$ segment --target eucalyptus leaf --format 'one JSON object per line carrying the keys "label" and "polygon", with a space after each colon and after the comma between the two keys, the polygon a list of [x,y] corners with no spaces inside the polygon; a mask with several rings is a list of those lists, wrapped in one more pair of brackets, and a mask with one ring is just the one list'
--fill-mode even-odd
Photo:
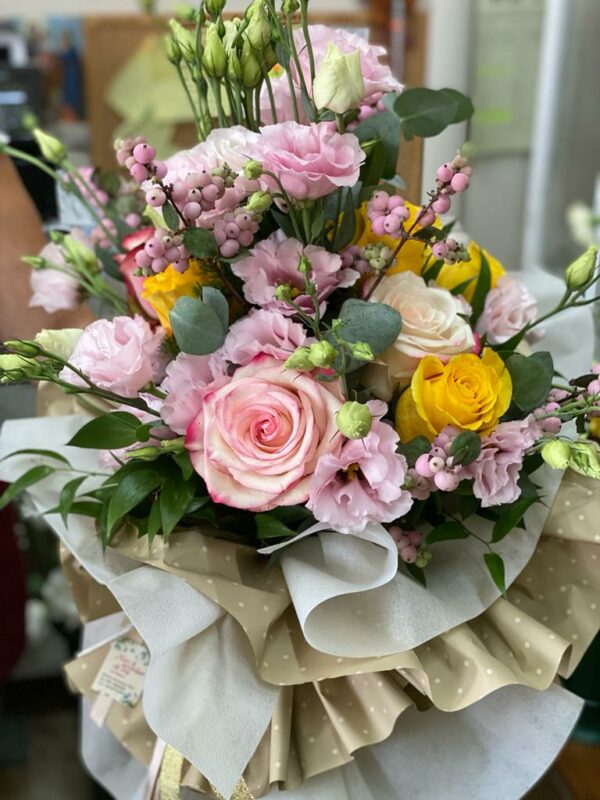
{"label": "eucalyptus leaf", "polygon": [[481,440],[480,436],[472,431],[463,431],[454,438],[450,447],[449,455],[453,457],[453,466],[461,465],[465,466],[473,462],[479,456],[481,449]]}
{"label": "eucalyptus leaf", "polygon": [[207,286],[202,289],[202,300],[213,309],[219,318],[223,328],[227,330],[229,323],[229,308],[227,300],[221,291],[213,287]]}
{"label": "eucalyptus leaf", "polygon": [[429,453],[431,449],[431,444],[427,438],[423,436],[418,436],[406,442],[398,444],[397,452],[405,457],[409,467],[413,468],[419,456]]}
{"label": "eucalyptus leaf", "polygon": [[455,112],[452,120],[452,124],[463,122],[470,118],[474,112],[474,107],[471,99],[455,89],[451,88],[444,88],[440,90],[443,95],[450,98],[455,104]]}
{"label": "eucalyptus leaf", "polygon": [[394,104],[394,112],[400,120],[403,133],[407,140],[415,136],[430,137],[438,135],[453,122],[456,111],[456,104],[455,100],[439,91],[425,88],[415,88],[406,90],[399,95]]}
{"label": "eucalyptus leaf", "polygon": [[170,314],[171,325],[176,342],[183,352],[194,355],[207,355],[217,350],[223,344],[227,330],[227,326],[223,324],[220,314],[210,305],[197,298],[185,296],[179,298]]}
{"label": "eucalyptus leaf", "polygon": [[382,352],[395,342],[400,332],[402,324],[401,315],[393,308],[385,304],[370,302],[354,298],[346,299],[342,306],[339,317],[343,322],[339,334],[343,340],[350,343],[365,342],[370,346],[375,356]]}
{"label": "eucalyptus leaf", "polygon": [[391,111],[387,110],[373,115],[360,123],[354,128],[353,133],[361,142],[372,140],[379,140],[383,147],[383,165],[381,177],[392,178],[396,175],[396,168],[398,157],[398,152],[401,136],[401,122],[397,115]]}
{"label": "eucalyptus leaf", "polygon": [[505,362],[511,376],[513,387],[512,400],[522,412],[528,413],[541,406],[546,400],[552,384],[553,374],[553,363],[550,354],[540,352],[528,357],[524,356],[519,353],[513,353]]}

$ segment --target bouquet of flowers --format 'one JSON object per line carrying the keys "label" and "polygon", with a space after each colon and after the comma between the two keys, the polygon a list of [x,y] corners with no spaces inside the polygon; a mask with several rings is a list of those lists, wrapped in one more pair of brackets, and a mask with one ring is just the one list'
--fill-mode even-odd
{"label": "bouquet of flowers", "polygon": [[[472,168],[460,152],[439,167],[422,206],[404,199],[396,165],[401,137],[432,136],[472,115],[472,103],[456,90],[403,89],[382,60],[384,52],[353,33],[308,24],[306,2],[254,0],[242,18],[224,19],[222,0],[207,0],[184,21],[173,20],[166,50],[188,94],[201,143],[164,161],[142,136],[116,142],[116,159],[145,200],[144,221],[103,204],[86,176],[74,176],[82,202],[92,203],[103,235],[58,234],[41,255],[30,259],[36,301],[57,309],[98,295],[113,313],[81,330],[43,331],[31,341],[5,341],[0,366],[2,383],[30,380],[53,384],[74,399],[74,416],[43,418],[5,432],[5,451],[29,466],[5,491],[0,506],[25,489],[35,493],[71,553],[64,554],[85,620],[124,612],[111,636],[101,635],[68,668],[70,683],[93,703],[92,712],[149,771],[144,791],[184,786],[209,797],[263,797],[280,785],[293,798],[399,797],[416,789],[389,769],[398,735],[413,758],[444,725],[438,712],[485,708],[513,730],[492,690],[514,684],[546,690],[558,671],[572,670],[597,628],[597,592],[573,549],[595,548],[588,529],[567,536],[561,552],[580,603],[576,609],[531,588],[565,529],[548,530],[547,512],[563,469],[571,468],[561,490],[595,496],[588,483],[600,475],[595,435],[600,406],[600,368],[572,379],[556,373],[552,353],[538,348],[544,321],[597,300],[597,248],[592,247],[566,270],[563,296],[540,316],[534,296],[482,247],[454,230],[448,218],[454,196],[469,189]],[[514,798],[539,776],[560,744],[539,742],[539,760],[502,784]],[[114,690],[114,660],[136,659],[144,689]],[[44,158],[68,176],[73,173],[61,143],[36,130]],[[574,707],[554,693],[553,702],[573,724]],[[403,724],[395,721],[411,705],[428,712]],[[368,778],[365,751],[377,761],[380,777]],[[514,631],[524,619],[531,633],[517,643]],[[471,777],[470,796],[489,796]],[[522,710],[535,702],[526,694],[517,698]],[[541,533],[551,544],[535,550]]]}

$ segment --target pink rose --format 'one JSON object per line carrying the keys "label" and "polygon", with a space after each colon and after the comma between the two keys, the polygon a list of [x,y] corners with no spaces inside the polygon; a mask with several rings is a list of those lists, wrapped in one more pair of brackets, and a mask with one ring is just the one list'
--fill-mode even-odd
{"label": "pink rose", "polygon": [[215,374],[210,364],[212,356],[198,356],[181,353],[166,367],[166,377],[159,388],[167,395],[163,402],[161,414],[164,420],[171,429],[180,434],[184,434],[190,424],[200,411],[202,404],[202,390],[215,379]]}
{"label": "pink rose", "polygon": [[492,344],[499,344],[507,341],[521,330],[527,324],[535,319],[537,315],[537,307],[535,299],[526,287],[518,281],[504,274],[498,279],[496,287],[489,292],[486,298],[483,312],[477,322],[476,329],[478,333],[486,333],[488,341]]}
{"label": "pink rose", "polygon": [[320,457],[326,453],[340,454],[342,439],[335,422],[335,415],[343,403],[337,383],[320,383],[309,375],[285,368],[280,361],[266,356],[259,356],[246,366],[239,368],[231,379],[222,378],[204,392],[202,410],[188,428],[186,442],[194,468],[203,477],[210,495],[215,502],[256,512],[305,502],[308,498],[311,476]]}
{"label": "pink rose", "polygon": [[299,347],[305,343],[307,336],[304,326],[276,312],[265,310],[254,309],[248,316],[241,319],[232,325],[221,349],[215,354],[217,363],[227,362],[242,366],[248,364],[256,355],[265,354],[280,360],[285,360]]}
{"label": "pink rose", "polygon": [[525,453],[534,443],[539,433],[538,428],[531,417],[524,420],[512,421],[501,423],[488,435],[482,438],[482,449],[477,459],[464,468],[464,476],[473,479],[473,493],[481,501],[482,508],[514,502],[520,495],[521,491],[518,485],[518,481]]}
{"label": "pink rose", "polygon": [[120,273],[123,277],[129,295],[141,308],[150,319],[157,320],[158,318],[153,308],[142,296],[145,278],[136,274],[139,268],[135,260],[135,255],[143,249],[145,242],[154,237],[155,227],[145,227],[123,238],[121,245],[125,252],[115,257]]}
{"label": "pink rose", "polygon": [[[164,335],[162,331],[153,332],[151,326],[139,316],[134,317],[118,316],[111,321],[101,319],[92,323],[84,330],[69,360],[99,387],[127,397],[134,397],[149,381],[157,382],[162,376],[163,364],[160,351]],[[60,378],[78,386],[86,386],[85,382],[67,367],[60,372]]]}
{"label": "pink rose", "polygon": [[231,267],[234,273],[244,281],[243,293],[249,302],[290,316],[295,312],[288,304],[275,298],[275,290],[278,285],[288,283],[301,292],[293,301],[309,314],[313,314],[314,310],[311,298],[304,293],[305,285],[304,275],[297,269],[302,255],[310,260],[313,272],[312,276],[317,288],[318,297],[324,311],[324,301],[335,288],[352,286],[360,274],[352,268],[343,268],[341,257],[317,246],[311,245],[304,247],[298,240],[291,238],[287,239],[282,232],[278,231],[256,245],[248,256],[232,263]]}
{"label": "pink rose", "polygon": [[[364,100],[368,102],[372,95],[379,93],[386,93],[394,91],[400,92],[403,87],[393,76],[389,66],[380,62],[380,58],[386,55],[386,49],[380,46],[371,45],[365,38],[345,30],[331,28],[324,25],[310,25],[309,31],[315,62],[316,72],[324,59],[330,43],[336,46],[345,54],[349,54],[357,50],[360,52],[360,62],[364,85]],[[297,28],[294,33],[295,40],[299,55],[302,72],[310,90],[310,70],[309,57],[304,34],[301,28]],[[294,83],[299,87],[299,82],[297,70],[294,64],[290,62]]]}
{"label": "pink rose", "polygon": [[[327,122],[304,125],[289,121],[261,128],[259,141],[251,148],[252,157],[261,162],[265,169],[273,173],[291,198],[296,200],[315,199],[328,194],[343,186],[353,186],[359,178],[360,166],[366,158],[358,139],[351,133],[340,134]],[[268,176],[262,176],[261,181],[269,190],[279,190],[278,182]]]}
{"label": "pink rose", "polygon": [[405,457],[396,453],[399,436],[390,425],[377,419],[366,437],[360,440],[346,440],[339,455],[331,453],[321,456],[311,480],[308,506],[318,521],[329,523],[333,529],[342,533],[360,533],[370,521],[376,523],[392,522],[406,514],[412,506],[413,500],[410,493],[402,488],[407,474],[407,463]]}

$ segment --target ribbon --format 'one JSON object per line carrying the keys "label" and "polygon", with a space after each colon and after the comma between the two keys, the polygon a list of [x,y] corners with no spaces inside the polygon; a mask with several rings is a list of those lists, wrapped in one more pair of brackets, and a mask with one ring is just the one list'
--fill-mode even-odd
{"label": "ribbon", "polygon": [[[244,780],[240,778],[235,788],[230,800],[255,800],[255,799]],[[212,785],[211,788],[215,795],[215,800],[226,800]]]}
{"label": "ribbon", "polygon": [[160,800],[180,800],[180,792],[181,776],[184,759],[182,755],[169,745],[167,745],[164,752],[158,783]]}

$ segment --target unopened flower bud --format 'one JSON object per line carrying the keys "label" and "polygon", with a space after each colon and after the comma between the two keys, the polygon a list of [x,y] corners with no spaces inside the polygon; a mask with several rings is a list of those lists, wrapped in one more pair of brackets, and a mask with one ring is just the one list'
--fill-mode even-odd
{"label": "unopened flower bud", "polygon": [[258,161],[254,160],[250,160],[245,164],[244,169],[244,177],[251,179],[258,179],[263,173],[263,168],[262,164]]}
{"label": "unopened flower bud", "polygon": [[175,19],[170,19],[169,24],[172,31],[173,37],[180,49],[182,57],[186,62],[191,63],[195,60],[196,54],[196,45],[195,38],[192,32],[184,27]]}
{"label": "unopened flower bud", "polygon": [[196,9],[191,5],[183,3],[177,3],[174,9],[174,12],[178,18],[182,19],[186,21],[191,22],[195,21],[196,15]]}
{"label": "unopened flower bud", "polygon": [[261,191],[257,191],[251,195],[246,204],[246,210],[260,214],[265,212],[272,204],[272,197],[269,192]]}
{"label": "unopened flower bud", "polygon": [[354,401],[346,401],[336,415],[336,423],[338,428],[343,435],[350,439],[360,439],[365,437],[371,429],[372,423],[372,415],[370,410],[367,405]]}
{"label": "unopened flower bud", "polygon": [[353,357],[359,360],[366,361],[373,361],[375,357],[371,347],[368,343],[364,342],[358,342],[351,345],[351,351]]}
{"label": "unopened flower bud", "polygon": [[57,138],[46,133],[39,128],[35,128],[33,134],[36,142],[44,159],[53,164],[60,164],[66,160],[67,156],[67,152],[65,147]]}
{"label": "unopened flower bud", "polygon": [[272,36],[272,28],[268,18],[264,4],[261,0],[255,0],[248,9],[249,23],[246,30],[246,34],[250,43],[254,49],[260,52],[271,42]]}
{"label": "unopened flower bud", "polygon": [[14,353],[28,358],[35,357],[40,354],[40,348],[33,341],[23,340],[9,340],[4,342],[5,348],[10,350]]}
{"label": "unopened flower bud", "polygon": [[314,367],[311,357],[310,348],[306,347],[300,347],[285,361],[285,368],[294,369],[301,371],[311,371]]}
{"label": "unopened flower bud", "polygon": [[275,287],[274,295],[275,299],[285,302],[289,302],[292,298],[292,286],[286,282]]}
{"label": "unopened flower bud", "polygon": [[0,355],[0,372],[4,373],[1,380],[2,383],[7,383],[42,377],[43,370],[40,364],[34,359],[15,354],[9,354],[5,355]]}
{"label": "unopened flower bud", "polygon": [[235,49],[231,49],[227,55],[227,67],[226,71],[227,77],[230,81],[235,82],[242,80],[242,69],[239,55]]}
{"label": "unopened flower bud", "polygon": [[81,328],[67,328],[58,330],[46,329],[41,330],[35,337],[35,341],[43,350],[54,355],[63,360],[68,360],[73,352],[77,343],[83,332]]}
{"label": "unopened flower bud", "polygon": [[248,39],[244,37],[241,56],[242,76],[242,80],[245,87],[250,88],[256,87],[262,78],[262,72],[260,63]]}
{"label": "unopened flower bud", "polygon": [[164,42],[165,40],[165,49],[167,57],[170,62],[175,65],[179,64],[182,58],[182,54],[181,49],[178,44],[174,37],[170,36],[166,36]]}
{"label": "unopened flower bud", "polygon": [[315,367],[324,368],[330,367],[333,363],[337,354],[336,350],[329,342],[322,340],[311,345],[309,349],[310,351],[310,360]]}
{"label": "unopened flower bud", "polygon": [[284,15],[292,14],[291,15],[296,13],[299,9],[299,3],[295,0],[285,0],[282,4],[282,11]]}
{"label": "unopened flower bud", "polygon": [[214,17],[216,17],[220,15],[225,5],[225,0],[205,0],[205,6],[208,12]]}
{"label": "unopened flower bud", "polygon": [[302,255],[299,261],[298,269],[303,275],[308,276],[312,273],[312,265],[310,261],[306,256]]}
{"label": "unopened flower bud", "polygon": [[541,454],[544,461],[551,467],[555,469],[566,469],[569,464],[570,454],[570,446],[566,441],[555,439],[548,442],[542,447]]}
{"label": "unopened flower bud", "polygon": [[44,258],[37,256],[24,256],[20,259],[25,263],[34,269],[39,269],[44,267],[46,262]]}
{"label": "unopened flower bud", "polygon": [[565,280],[570,291],[577,291],[587,284],[591,279],[595,269],[598,253],[598,246],[590,246],[581,256],[569,265],[565,271]]}
{"label": "unopened flower bud", "polygon": [[213,23],[208,28],[206,35],[206,40],[202,58],[202,64],[207,74],[212,77],[222,78],[225,74],[227,63],[226,51],[218,31],[217,26]]}
{"label": "unopened flower bud", "polygon": [[89,270],[98,271],[98,262],[96,256],[92,250],[71,236],[66,236],[63,241],[62,245],[68,258],[76,265],[81,266]]}

